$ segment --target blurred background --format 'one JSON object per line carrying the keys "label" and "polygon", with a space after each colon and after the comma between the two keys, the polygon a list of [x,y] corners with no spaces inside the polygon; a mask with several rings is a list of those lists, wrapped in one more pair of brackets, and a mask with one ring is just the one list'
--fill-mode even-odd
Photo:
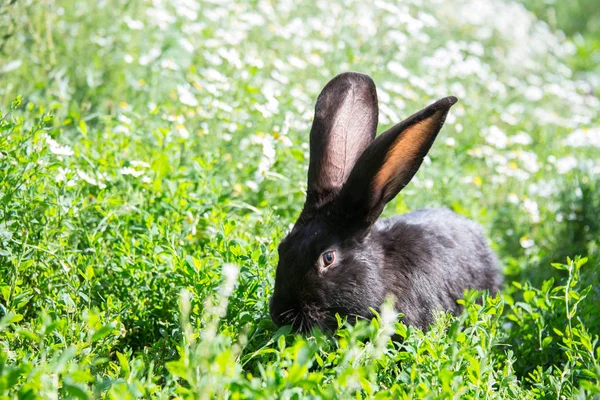
{"label": "blurred background", "polygon": [[547,1],[527,0],[521,3],[539,18],[545,21],[553,31],[562,31],[569,40],[573,41],[576,47],[576,51],[570,61],[570,65],[580,78],[589,80],[596,89],[596,93],[598,93],[600,74],[599,70],[600,56],[600,9],[595,1],[591,0],[561,1],[551,0]]}

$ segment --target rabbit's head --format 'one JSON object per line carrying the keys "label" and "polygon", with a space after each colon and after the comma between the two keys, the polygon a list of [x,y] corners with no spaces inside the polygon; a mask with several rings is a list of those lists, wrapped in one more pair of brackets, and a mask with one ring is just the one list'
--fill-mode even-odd
{"label": "rabbit's head", "polygon": [[370,307],[377,308],[384,299],[385,278],[381,273],[385,245],[371,239],[371,227],[381,214],[385,206],[413,177],[443,124],[449,108],[458,101],[453,97],[442,99],[391,128],[375,139],[378,119],[378,106],[375,85],[370,77],[357,73],[343,73],[331,80],[322,91],[317,100],[314,119],[310,135],[310,159],[306,200],[301,214],[292,230],[279,245],[279,262],[277,267],[274,292],[270,305],[271,318],[279,325],[291,324],[296,330],[305,331],[316,325],[326,329],[337,328],[336,312],[351,319],[370,317]]}

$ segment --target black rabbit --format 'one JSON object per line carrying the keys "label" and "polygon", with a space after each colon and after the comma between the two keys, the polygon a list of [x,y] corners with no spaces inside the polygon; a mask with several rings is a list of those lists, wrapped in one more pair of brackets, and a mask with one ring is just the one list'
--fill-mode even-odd
{"label": "black rabbit", "polygon": [[292,230],[280,244],[274,292],[270,305],[270,315],[277,325],[291,324],[295,330],[307,332],[315,325],[327,330],[337,328],[336,313],[353,318],[372,318],[371,308],[377,310],[389,294],[394,295],[396,310],[405,315],[404,322],[425,329],[432,323],[436,310],[461,311],[456,301],[470,288],[497,293],[502,283],[497,258],[488,246],[481,228],[478,224],[447,209],[425,209],[384,220],[377,220],[385,206],[414,176],[444,123],[448,111],[458,100],[453,96],[438,101],[388,130],[375,139],[378,119],[378,108],[375,84],[369,76],[350,72],[338,75],[327,84],[317,99],[314,120],[310,134],[310,158],[307,194],[303,210]]}

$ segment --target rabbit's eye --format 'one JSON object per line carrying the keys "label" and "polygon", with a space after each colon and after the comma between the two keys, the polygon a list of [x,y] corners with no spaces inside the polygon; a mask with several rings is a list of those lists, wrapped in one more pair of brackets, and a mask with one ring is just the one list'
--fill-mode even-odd
{"label": "rabbit's eye", "polygon": [[324,267],[326,267],[332,264],[335,260],[335,252],[333,251],[328,251],[324,253],[323,253],[321,257],[322,257],[322,262]]}

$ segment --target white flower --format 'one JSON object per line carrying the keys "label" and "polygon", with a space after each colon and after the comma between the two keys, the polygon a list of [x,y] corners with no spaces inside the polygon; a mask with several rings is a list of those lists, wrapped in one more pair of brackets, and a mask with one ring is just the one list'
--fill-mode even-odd
{"label": "white flower", "polygon": [[124,21],[128,27],[129,29],[136,30],[140,30],[144,28],[144,25],[142,21],[136,20],[133,19],[128,16],[127,15],[124,19]]}
{"label": "white flower", "polygon": [[292,55],[293,56],[289,56],[287,60],[290,65],[298,69],[305,70],[307,65],[305,61],[297,57]]}
{"label": "white flower", "polygon": [[395,326],[398,316],[392,305],[392,301],[388,301],[383,304],[381,308],[380,315],[380,334],[377,338],[375,345],[376,345],[376,352],[381,353],[385,348],[388,342],[390,337],[394,334],[395,330]]}
{"label": "white flower", "polygon": [[248,179],[245,183],[248,188],[253,191],[256,192],[258,191],[259,187],[257,183],[253,181],[249,180]]}
{"label": "white flower", "polygon": [[55,177],[55,181],[58,182],[66,181],[66,175],[70,172],[69,169],[61,167],[60,168],[59,166],[57,175]]}
{"label": "white flower", "polygon": [[183,49],[189,53],[193,53],[194,51],[194,47],[190,41],[185,38],[181,38],[180,40],[179,38],[179,43]]}
{"label": "white flower", "polygon": [[47,134],[46,137],[46,143],[48,144],[50,152],[56,155],[61,155],[70,156],[74,154],[74,152],[69,146],[60,144],[49,136]]}
{"label": "white flower", "polygon": [[198,101],[195,97],[190,90],[190,89],[189,85],[178,85],[177,88],[178,95],[180,102],[184,104],[189,106],[194,107],[198,106]]}
{"label": "white flower", "polygon": [[529,173],[523,170],[516,167],[516,164],[512,164],[504,165],[498,165],[495,169],[497,173],[503,176],[513,177],[521,181],[525,181],[531,177]]}
{"label": "white flower", "polygon": [[530,135],[522,131],[520,131],[516,134],[509,137],[508,138],[508,144],[514,144],[529,145],[533,143],[533,140]]}
{"label": "white flower", "polygon": [[556,113],[549,111],[543,108],[536,108],[534,111],[534,118],[538,124],[547,124],[560,125],[564,125],[565,123]]}
{"label": "white flower", "polygon": [[0,72],[5,73],[14,70],[18,69],[21,66],[22,62],[20,59],[16,59],[18,60],[14,60],[7,63],[1,68],[0,67]]}
{"label": "white flower", "polygon": [[80,170],[77,170],[77,175],[79,178],[92,185],[95,186],[100,187],[98,188],[103,189],[107,186],[106,185],[98,179],[96,179],[88,174],[84,171]]}
{"label": "white flower", "polygon": [[150,168],[150,164],[144,161],[133,160],[129,162],[130,165],[134,167]]}
{"label": "white flower", "polygon": [[522,150],[510,153],[512,157],[513,156],[520,161],[524,168],[526,170],[532,173],[535,173],[539,171],[539,166],[537,161],[538,159],[536,153]]}
{"label": "white flower", "polygon": [[188,139],[190,135],[189,131],[185,128],[185,126],[180,124],[176,126],[176,129],[181,138],[186,139]]}
{"label": "white flower", "polygon": [[130,125],[132,121],[130,118],[122,114],[119,114],[118,116],[118,120],[126,125]]}
{"label": "white flower", "polygon": [[557,170],[559,174],[565,174],[567,173],[578,166],[578,160],[573,156],[568,156],[563,158],[557,159],[555,163]]}
{"label": "white flower", "polygon": [[587,129],[578,129],[569,134],[566,139],[563,140],[563,144],[567,146],[574,147],[600,147],[600,126],[595,128]]}
{"label": "white flower", "polygon": [[523,202],[523,206],[530,216],[532,223],[536,223],[540,222],[540,214],[538,205],[535,201],[528,198],[526,198]]}
{"label": "white flower", "polygon": [[239,272],[239,268],[235,265],[227,263],[223,265],[222,273],[224,280],[221,287],[221,293],[220,293],[223,297],[228,298],[233,292],[237,279]]}
{"label": "white flower", "polygon": [[488,146],[481,146],[483,147],[478,147],[468,150],[467,154],[477,158],[483,158],[488,157],[494,155],[494,149]]}
{"label": "white flower", "polygon": [[179,69],[177,64],[171,59],[165,59],[161,61],[161,66],[162,68],[174,71],[176,71]]}
{"label": "white flower", "polygon": [[152,22],[162,30],[166,30],[169,26],[171,24],[175,22],[176,18],[168,13],[165,9],[159,8],[148,8],[146,11],[147,16],[149,17]]}
{"label": "white flower", "polygon": [[525,91],[524,95],[526,99],[533,102],[538,101],[542,99],[544,94],[543,90],[536,86],[529,86]]}
{"label": "white flower", "polygon": [[531,183],[528,188],[529,193],[536,196],[545,198],[553,195],[557,193],[557,186],[555,182],[542,180],[542,181]]}
{"label": "white flower", "polygon": [[112,131],[115,133],[123,133],[127,134],[130,132],[129,128],[123,125],[119,125]]}
{"label": "white flower", "polygon": [[203,75],[207,80],[215,82],[226,83],[228,80],[222,73],[217,70],[213,68],[209,68],[202,71],[201,71]]}
{"label": "white flower", "polygon": [[255,176],[256,181],[260,183],[261,182],[263,181],[265,176],[270,169],[273,163],[270,159],[266,158],[262,158],[259,162],[258,169]]}
{"label": "white flower", "polygon": [[523,248],[526,249],[533,247],[535,244],[535,243],[532,239],[528,239],[528,238],[523,237],[520,239],[520,243]]}
{"label": "white flower", "polygon": [[520,121],[514,115],[507,113],[502,113],[500,117],[502,120],[510,125],[515,125]]}
{"label": "white flower", "polygon": [[76,185],[77,180],[77,176],[73,176],[71,179],[67,178],[67,174],[71,174],[71,170],[67,168],[58,167],[58,173],[55,177],[55,181],[58,182],[65,182],[65,186],[68,187],[72,187]]}
{"label": "white flower", "polygon": [[161,50],[157,47],[154,47],[150,49],[150,50],[147,54],[143,55],[139,58],[139,63],[142,65],[147,65],[149,64],[158,58],[161,54]]}
{"label": "white flower", "polygon": [[264,141],[263,142],[263,154],[266,158],[270,159],[274,159],[276,154],[275,149],[273,145],[273,141],[271,140],[266,140]]}
{"label": "white flower", "polygon": [[144,171],[137,170],[131,167],[124,167],[122,168],[121,168],[117,171],[122,175],[130,175],[136,177],[138,177],[144,174]]}
{"label": "white flower", "polygon": [[402,66],[403,65],[398,62],[394,61],[390,61],[387,65],[388,70],[395,75],[399,77],[404,79],[409,77],[411,75],[410,74],[407,69]]}
{"label": "white flower", "polygon": [[174,6],[176,12],[178,16],[183,17],[191,21],[195,21],[198,17],[198,13],[200,9],[200,5],[197,1],[193,0],[171,0],[171,2]]}
{"label": "white flower", "polygon": [[508,139],[505,133],[501,129],[494,125],[491,125],[487,130],[485,136],[485,140],[492,145],[500,149],[506,148]]}

